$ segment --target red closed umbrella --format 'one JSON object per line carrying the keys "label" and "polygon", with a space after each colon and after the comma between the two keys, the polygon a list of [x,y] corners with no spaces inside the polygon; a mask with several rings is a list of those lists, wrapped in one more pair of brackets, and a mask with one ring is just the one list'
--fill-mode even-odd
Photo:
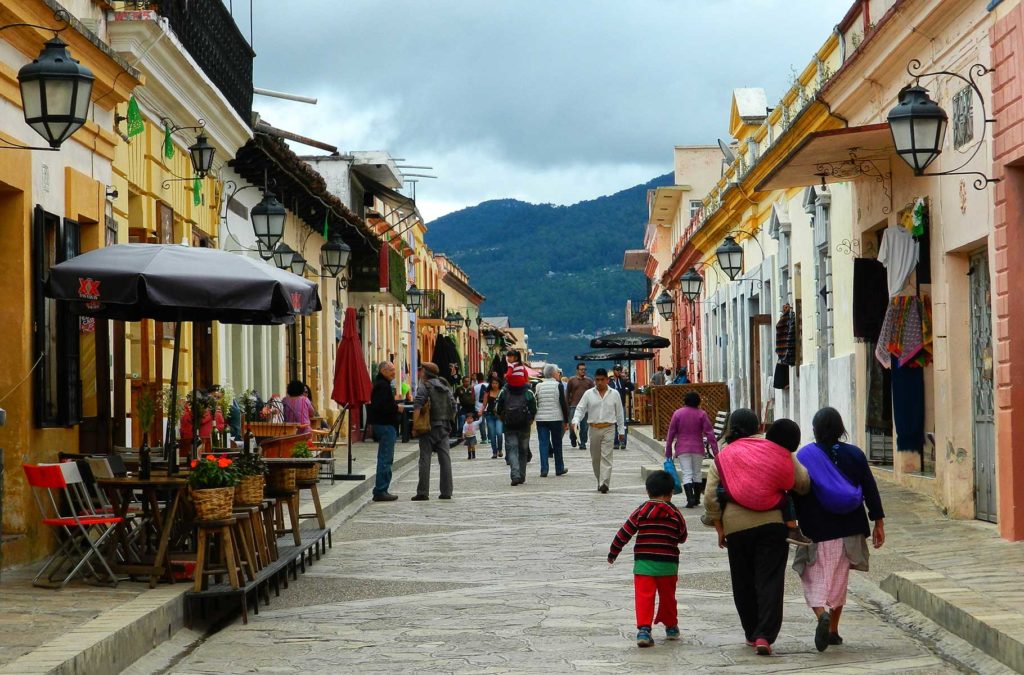
{"label": "red closed umbrella", "polygon": [[[350,411],[370,401],[372,386],[362,352],[357,328],[356,311],[352,306],[346,309],[342,338],[337,350],[334,380],[331,398],[346,410]],[[344,480],[363,480],[365,476],[352,474],[352,423],[351,412],[347,437],[348,451],[348,473],[344,475],[335,475],[336,478]]]}

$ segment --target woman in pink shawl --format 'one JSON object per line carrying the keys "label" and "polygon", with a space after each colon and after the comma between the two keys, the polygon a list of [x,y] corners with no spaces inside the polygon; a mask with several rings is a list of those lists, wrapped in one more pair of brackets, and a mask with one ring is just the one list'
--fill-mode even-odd
{"label": "woman in pink shawl", "polygon": [[[709,468],[704,503],[708,518],[718,530],[720,547],[727,548],[734,601],[744,632],[747,645],[753,647],[758,655],[768,656],[781,628],[783,615],[784,583],[789,547],[787,542],[788,530],[779,507],[785,491],[791,490],[804,495],[810,490],[810,483],[807,472],[786,449],[757,436],[760,425],[757,415],[750,409],[738,409],[730,415],[726,437],[728,445],[719,453],[716,463]],[[717,497],[720,484],[729,492],[729,499],[723,506]]]}

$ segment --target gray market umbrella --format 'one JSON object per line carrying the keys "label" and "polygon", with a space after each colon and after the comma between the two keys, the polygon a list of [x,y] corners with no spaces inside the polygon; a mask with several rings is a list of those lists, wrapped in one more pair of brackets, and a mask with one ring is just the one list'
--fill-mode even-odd
{"label": "gray market umbrella", "polygon": [[671,343],[668,338],[640,332],[629,331],[604,335],[591,340],[590,347],[597,349],[607,348],[630,349],[657,349],[669,347]]}
{"label": "gray market umbrella", "polygon": [[649,360],[654,358],[654,354],[650,352],[644,352],[619,349],[601,349],[574,356],[575,360],[580,361],[626,361]]}
{"label": "gray market umbrella", "polygon": [[[215,249],[162,244],[120,244],[93,250],[53,266],[45,286],[46,295],[64,303],[75,313],[100,318],[131,321],[147,319],[175,322],[175,348],[172,361],[172,391],[177,392],[181,321],[218,321],[224,323],[264,324],[293,324],[295,315],[308,315],[321,309],[317,285],[298,276],[250,258]],[[174,439],[176,431],[176,405],[171,407],[165,450],[170,472],[176,470],[177,456]],[[200,422],[193,423],[195,450]],[[193,418],[198,418],[194,407]]]}

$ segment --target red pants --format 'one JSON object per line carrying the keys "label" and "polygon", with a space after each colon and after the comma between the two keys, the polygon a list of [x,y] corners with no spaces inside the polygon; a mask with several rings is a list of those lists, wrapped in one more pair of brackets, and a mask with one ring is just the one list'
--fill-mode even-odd
{"label": "red pants", "polygon": [[[674,627],[678,625],[676,594],[677,576],[656,576],[634,575],[635,608],[638,627],[645,626],[652,626],[656,623],[661,623],[667,627]],[[655,598],[656,594],[659,599],[657,616],[655,616]]]}

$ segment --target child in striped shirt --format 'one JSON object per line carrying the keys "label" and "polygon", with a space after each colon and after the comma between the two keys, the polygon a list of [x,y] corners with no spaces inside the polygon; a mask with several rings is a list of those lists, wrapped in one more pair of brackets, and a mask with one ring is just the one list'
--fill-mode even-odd
{"label": "child in striped shirt", "polygon": [[[669,473],[660,470],[651,473],[646,480],[646,487],[649,498],[632,513],[617,533],[611,545],[607,560],[611,565],[635,534],[636,540],[634,547],[634,576],[635,608],[637,620],[637,643],[639,647],[649,647],[655,645],[651,633],[653,623],[662,623],[666,628],[666,640],[678,640],[680,635],[677,613],[676,589],[678,573],[679,545],[687,540],[687,530],[685,520],[677,507],[671,503],[674,489],[674,481]],[[655,596],[660,600],[656,617],[655,615]]]}

